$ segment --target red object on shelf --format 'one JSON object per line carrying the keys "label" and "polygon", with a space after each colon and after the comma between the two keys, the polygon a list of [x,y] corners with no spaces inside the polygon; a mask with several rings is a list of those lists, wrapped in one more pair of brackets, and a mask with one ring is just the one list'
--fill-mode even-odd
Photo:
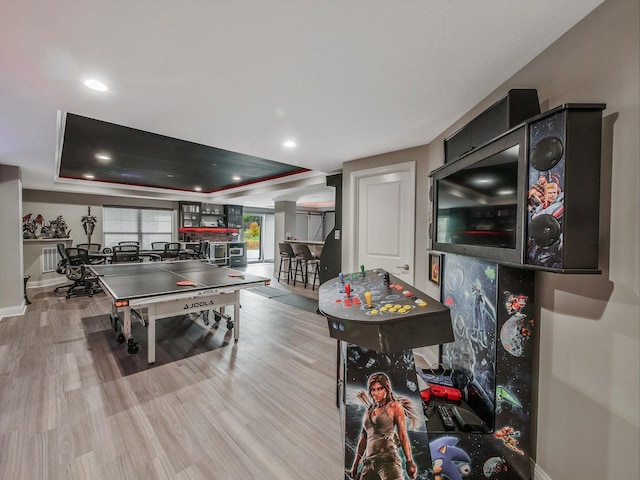
{"label": "red object on shelf", "polygon": [[449,400],[456,401],[460,401],[462,397],[461,391],[457,388],[449,386],[439,385],[441,384],[428,383],[432,394],[437,397],[445,398]]}
{"label": "red object on shelf", "polygon": [[420,391],[420,395],[423,401],[428,402],[429,402],[431,395],[431,390],[432,389],[428,388],[427,389]]}
{"label": "red object on shelf", "polygon": [[178,230],[179,233],[237,233],[239,229],[235,228],[208,227],[180,227]]}

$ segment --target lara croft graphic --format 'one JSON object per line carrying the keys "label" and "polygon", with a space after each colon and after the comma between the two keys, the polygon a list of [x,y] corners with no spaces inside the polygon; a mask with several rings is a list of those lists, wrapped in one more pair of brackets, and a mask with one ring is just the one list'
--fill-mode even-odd
{"label": "lara croft graphic", "polygon": [[[406,461],[406,470],[409,478],[416,478],[417,469],[413,459],[409,439],[407,435],[407,418],[412,424],[418,419],[409,400],[394,395],[388,376],[383,373],[373,373],[368,380],[369,395],[373,401],[371,403],[363,391],[359,396],[368,406],[363,419],[363,427],[357,445],[355,458],[351,470],[347,472],[351,478],[357,478],[361,480],[403,480],[403,474],[402,461],[399,454],[397,444],[402,448]],[[363,462],[362,470],[358,473],[358,466]]]}

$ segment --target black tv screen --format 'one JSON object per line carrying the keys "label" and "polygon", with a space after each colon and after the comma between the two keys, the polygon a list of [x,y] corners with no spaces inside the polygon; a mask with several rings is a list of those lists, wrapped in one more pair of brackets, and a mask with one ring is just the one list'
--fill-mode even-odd
{"label": "black tv screen", "polygon": [[509,132],[454,162],[433,172],[433,249],[475,256],[510,263],[521,263],[523,248],[523,223],[526,195],[523,190],[526,184],[525,151],[525,129],[522,127]]}

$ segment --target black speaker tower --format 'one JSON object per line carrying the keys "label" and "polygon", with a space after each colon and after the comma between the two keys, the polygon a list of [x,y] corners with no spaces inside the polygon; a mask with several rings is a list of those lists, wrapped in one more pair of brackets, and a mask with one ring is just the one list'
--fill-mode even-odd
{"label": "black speaker tower", "polygon": [[526,265],[568,273],[592,273],[598,271],[598,253],[602,111],[607,106],[603,104],[566,104],[546,112],[528,121],[528,205]]}

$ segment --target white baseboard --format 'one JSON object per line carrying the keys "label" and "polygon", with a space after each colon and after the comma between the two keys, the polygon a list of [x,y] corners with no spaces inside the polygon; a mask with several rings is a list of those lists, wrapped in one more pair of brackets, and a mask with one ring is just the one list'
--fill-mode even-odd
{"label": "white baseboard", "polygon": [[34,281],[30,281],[27,285],[27,290],[34,288],[39,288],[52,286],[69,282],[69,280],[65,277],[58,277],[60,278],[47,279]]}
{"label": "white baseboard", "polygon": [[530,475],[532,480],[552,480],[550,476],[540,467],[532,460],[534,459],[530,459]]}
{"label": "white baseboard", "polygon": [[0,319],[7,317],[24,315],[26,311],[26,303],[23,301],[22,305],[2,308],[0,310]]}

